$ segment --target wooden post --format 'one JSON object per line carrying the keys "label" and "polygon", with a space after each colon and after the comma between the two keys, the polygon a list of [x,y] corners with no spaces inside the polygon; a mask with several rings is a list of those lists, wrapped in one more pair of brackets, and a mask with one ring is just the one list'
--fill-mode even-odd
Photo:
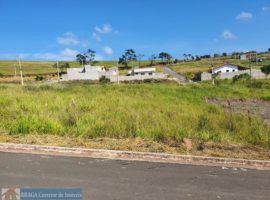
{"label": "wooden post", "polygon": [[59,68],[59,62],[57,60],[57,69],[58,79],[58,83],[60,81]]}
{"label": "wooden post", "polygon": [[19,66],[20,70],[21,84],[23,87],[24,83],[23,78],[22,67],[21,63],[20,56],[18,56]]}
{"label": "wooden post", "polygon": [[17,76],[16,65],[14,64],[15,77],[16,79]]}

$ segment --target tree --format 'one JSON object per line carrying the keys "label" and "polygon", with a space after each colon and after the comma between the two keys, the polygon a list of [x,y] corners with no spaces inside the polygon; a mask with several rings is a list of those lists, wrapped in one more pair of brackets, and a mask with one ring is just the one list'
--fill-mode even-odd
{"label": "tree", "polygon": [[76,61],[80,63],[80,65],[85,65],[87,63],[86,58],[83,54],[77,54],[76,57]]}
{"label": "tree", "polygon": [[169,53],[163,52],[162,51],[159,55],[159,57],[162,61],[163,65],[165,62],[164,62],[165,60],[167,64],[169,60],[170,62],[172,58],[172,57]]}
{"label": "tree", "polygon": [[119,58],[119,62],[117,63],[122,64],[126,67],[124,68],[128,68],[128,63],[131,61],[135,61],[137,60],[137,56],[134,50],[132,49],[128,49],[124,51],[126,52],[122,55],[123,56]]}
{"label": "tree", "polygon": [[[59,65],[60,73],[63,74],[64,73],[64,69],[70,68],[70,66],[68,62],[60,62]],[[54,64],[53,67],[56,68],[57,68],[57,64]]]}
{"label": "tree", "polygon": [[195,57],[196,62],[197,61],[201,60],[199,56],[197,54]]}
{"label": "tree", "polygon": [[269,53],[270,52],[270,48],[268,48]]}
{"label": "tree", "polygon": [[158,59],[159,58],[160,58],[162,63],[164,63],[164,61],[166,57],[166,54],[168,53],[163,52],[159,53]]}
{"label": "tree", "polygon": [[211,55],[204,55],[199,57],[202,59],[205,58],[211,58]]}
{"label": "tree", "polygon": [[266,79],[267,77],[270,73],[270,65],[266,65],[262,67],[261,66],[261,71],[266,75]]}
{"label": "tree", "polygon": [[225,52],[221,54],[223,55],[221,56],[226,57],[227,55],[227,53]]}
{"label": "tree", "polygon": [[90,64],[94,61],[96,52],[94,50],[90,49],[89,48],[85,54],[84,52],[85,59],[86,57],[86,62]]}
{"label": "tree", "polygon": [[150,64],[151,66],[154,65],[157,58],[156,54],[152,54],[152,56],[148,59],[150,60]]}
{"label": "tree", "polygon": [[185,59],[183,60],[187,60],[188,55],[184,53],[183,56]]}
{"label": "tree", "polygon": [[173,57],[169,54],[167,52],[166,58],[167,64],[169,61],[170,63]]}
{"label": "tree", "polygon": [[80,63],[81,65],[90,64],[94,61],[95,55],[96,52],[93,50],[92,49],[88,49],[84,54],[77,54],[76,57],[76,61]]}

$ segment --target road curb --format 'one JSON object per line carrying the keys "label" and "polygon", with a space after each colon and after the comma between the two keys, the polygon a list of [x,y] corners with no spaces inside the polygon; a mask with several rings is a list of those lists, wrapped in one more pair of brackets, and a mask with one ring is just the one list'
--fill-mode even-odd
{"label": "road curb", "polygon": [[270,161],[256,160],[237,159],[231,158],[211,157],[197,156],[183,155],[179,155],[160,153],[141,152],[125,151],[112,150],[96,149],[76,148],[64,147],[48,146],[34,145],[23,144],[5,143],[0,143],[0,152],[26,153],[37,154],[56,155],[78,157],[102,158],[107,159],[111,159],[128,160],[137,161],[160,162],[166,163],[185,164],[215,166],[232,167],[245,168],[265,170],[270,170]]}

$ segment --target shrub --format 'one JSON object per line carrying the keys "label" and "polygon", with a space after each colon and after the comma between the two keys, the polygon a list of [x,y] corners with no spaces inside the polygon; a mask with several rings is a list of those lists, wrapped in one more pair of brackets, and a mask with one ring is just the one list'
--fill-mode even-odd
{"label": "shrub", "polygon": [[35,79],[37,81],[41,81],[45,79],[43,76],[37,75]]}
{"label": "shrub", "polygon": [[232,82],[235,83],[239,81],[246,81],[250,80],[250,75],[246,73],[238,75],[237,75],[233,77]]}
{"label": "shrub", "polygon": [[101,76],[99,80],[100,83],[105,84],[110,82],[110,79],[105,76]]}
{"label": "shrub", "polygon": [[261,70],[267,77],[270,73],[270,65],[265,65],[267,66],[263,66],[261,69]]}

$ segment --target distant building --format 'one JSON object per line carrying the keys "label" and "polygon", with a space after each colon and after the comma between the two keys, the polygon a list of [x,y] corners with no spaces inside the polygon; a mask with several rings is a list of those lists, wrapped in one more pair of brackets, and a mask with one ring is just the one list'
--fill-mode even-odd
{"label": "distant building", "polygon": [[240,60],[247,60],[247,58],[246,54],[242,54],[241,56],[240,54]]}
{"label": "distant building", "polygon": [[151,76],[155,75],[156,69],[154,68],[135,68],[137,69],[130,70],[128,73],[129,76]]}
{"label": "distant building", "polygon": [[254,53],[247,53],[240,55],[240,60],[248,60],[252,59],[252,58],[254,55]]}
{"label": "distant building", "polygon": [[240,70],[244,70],[247,69],[247,68],[240,66],[232,64],[224,64],[224,65],[216,67],[208,71],[213,74],[219,73],[223,73],[236,72]]}

